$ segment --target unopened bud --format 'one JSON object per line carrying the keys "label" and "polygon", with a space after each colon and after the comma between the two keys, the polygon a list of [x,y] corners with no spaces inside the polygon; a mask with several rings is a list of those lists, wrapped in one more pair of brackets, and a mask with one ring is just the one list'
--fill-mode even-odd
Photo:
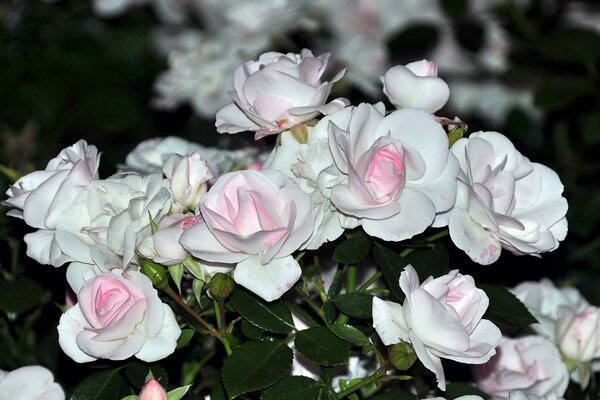
{"label": "unopened bud", "polygon": [[225,300],[233,291],[235,287],[235,283],[232,277],[229,275],[221,273],[217,273],[212,276],[208,285],[210,295],[217,300]]}
{"label": "unopened bud", "polygon": [[298,143],[302,144],[306,144],[308,141],[308,130],[306,125],[304,124],[300,124],[295,126],[290,129],[290,132],[294,137]]}
{"label": "unopened bud", "polygon": [[150,379],[142,388],[139,394],[139,400],[167,400],[168,396],[166,391],[159,382],[154,379]]}
{"label": "unopened bud", "polygon": [[416,354],[413,348],[410,343],[405,342],[401,342],[392,346],[389,351],[389,359],[392,365],[396,368],[400,370],[407,370],[413,365],[417,358]]}
{"label": "unopened bud", "polygon": [[145,259],[139,256],[141,270],[143,274],[147,276],[151,281],[154,286],[159,289],[166,289],[168,286],[168,278],[166,269],[163,265],[156,263],[151,260]]}

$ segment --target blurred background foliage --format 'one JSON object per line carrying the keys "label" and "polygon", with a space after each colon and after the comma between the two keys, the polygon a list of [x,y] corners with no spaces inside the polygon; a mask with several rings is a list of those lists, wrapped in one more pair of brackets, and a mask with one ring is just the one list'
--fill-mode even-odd
{"label": "blurred background foliage", "polygon": [[[0,5],[0,163],[22,173],[41,168],[63,148],[82,137],[102,150],[101,176],[109,176],[139,141],[157,136],[175,135],[204,144],[214,145],[219,138],[214,129],[214,121],[201,119],[187,105],[173,112],[157,111],[150,106],[154,79],[168,64],[152,48],[152,32],[156,22],[151,10],[138,8],[116,18],[102,19],[96,16],[87,0],[66,0],[51,4],[35,0],[3,0]],[[548,165],[560,175],[569,204],[569,234],[558,250],[541,258],[517,257],[505,252],[498,263],[487,267],[474,265],[448,242],[452,265],[474,275],[479,280],[511,286],[523,280],[551,277],[555,282],[576,285],[593,304],[600,304],[600,170],[600,18],[593,24],[575,26],[565,21],[565,10],[572,1],[503,1],[493,8],[494,16],[509,36],[508,69],[492,75],[484,69],[473,74],[475,82],[493,82],[509,89],[528,89],[533,93],[534,111],[515,104],[500,118],[491,119],[481,110],[455,110],[448,106],[437,114],[452,117],[457,115],[469,124],[469,131],[496,130],[505,133],[522,153],[534,161]],[[58,349],[56,327],[65,296],[64,269],[37,265],[27,257],[22,239],[27,230],[20,221],[6,217],[3,208],[0,213],[0,347],[0,369],[12,369],[25,364],[43,364],[58,372],[60,382],[69,388],[88,373],[85,368],[73,371],[72,364]],[[397,32],[387,43],[392,63],[405,63],[426,57],[443,34],[436,26],[419,23]],[[441,2],[460,45],[470,54],[477,54],[482,44],[482,26],[468,14],[468,0],[446,0]],[[300,33],[291,37],[279,50],[294,51],[288,45],[310,46],[310,37]],[[369,98],[346,84],[341,90],[355,104]],[[584,6],[600,16],[600,3],[590,0]],[[11,177],[1,176],[0,189],[4,194]],[[449,83],[453,94],[453,77],[442,75]],[[176,364],[182,361],[171,358],[165,362]]]}

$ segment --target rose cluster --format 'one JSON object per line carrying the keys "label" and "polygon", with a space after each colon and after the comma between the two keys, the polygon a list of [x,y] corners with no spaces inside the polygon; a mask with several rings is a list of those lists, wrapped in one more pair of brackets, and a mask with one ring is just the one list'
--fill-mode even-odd
{"label": "rose cluster", "polygon": [[[243,64],[234,72],[232,101],[216,114],[216,130],[221,133],[254,132],[256,140],[278,134],[274,149],[263,156],[252,150],[214,150],[173,137],[145,141],[129,154],[120,172],[103,180],[98,176],[98,149],[82,140],[64,150],[45,167],[22,177],[7,190],[10,213],[36,230],[25,237],[28,255],[40,263],[57,267],[68,263],[67,279],[78,300],[59,319],[59,343],[66,354],[79,363],[101,359],[122,360],[133,356],[149,363],[167,357],[175,350],[181,327],[171,307],[162,301],[157,289],[168,291],[165,279],[173,280],[184,299],[199,298],[215,275],[229,275],[234,282],[268,302],[282,298],[302,278],[301,256],[339,238],[346,230],[359,229],[370,237],[389,242],[407,241],[431,228],[447,228],[452,242],[475,262],[484,265],[497,261],[503,248],[516,255],[539,255],[556,249],[567,234],[566,204],[560,179],[549,167],[530,161],[500,132],[476,132],[456,140],[448,139],[462,130],[461,122],[434,115],[449,101],[449,87],[437,74],[437,65],[425,60],[391,68],[381,78],[384,93],[395,109],[387,111],[384,103],[350,105],[346,98],[328,100],[333,84],[345,75],[344,69],[329,81],[324,80],[330,54],[316,57],[307,49],[298,54],[269,52]],[[513,290],[538,319],[537,334],[514,338],[504,337],[498,327],[485,317],[490,299],[471,277],[456,270],[420,281],[417,271],[409,264],[399,275],[399,287],[404,297],[401,305],[385,296],[372,298],[372,326],[385,346],[407,345],[444,391],[447,383],[441,359],[472,365],[478,388],[498,398],[516,399],[550,395],[563,396],[570,375],[585,387],[600,353],[600,312],[572,291],[557,289],[546,282],[521,284]]]}

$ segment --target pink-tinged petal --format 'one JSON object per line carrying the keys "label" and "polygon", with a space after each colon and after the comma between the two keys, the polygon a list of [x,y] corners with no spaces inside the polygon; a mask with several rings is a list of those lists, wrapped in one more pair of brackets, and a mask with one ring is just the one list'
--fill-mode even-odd
{"label": "pink-tinged petal", "polygon": [[466,352],[469,348],[470,342],[469,335],[462,323],[452,315],[448,311],[441,303],[430,294],[422,289],[417,289],[408,296],[403,307],[407,310],[406,319],[412,330],[426,346],[431,347],[435,349],[438,344],[442,344],[446,348],[452,349],[458,352]]}
{"label": "pink-tinged petal", "polygon": [[388,136],[388,129],[379,134],[379,128],[385,119],[383,114],[377,107],[362,102],[353,112],[348,130],[351,143],[351,153],[348,157],[352,163],[356,163],[361,155],[367,151],[372,146],[374,142],[382,136]]}
{"label": "pink-tinged petal", "polygon": [[66,277],[67,281],[74,293],[78,293],[79,291],[86,281],[92,278],[101,273],[96,266],[88,264],[75,262],[69,264],[67,268]]}
{"label": "pink-tinged petal", "polygon": [[374,203],[376,202],[368,203],[364,200],[366,196],[356,197],[356,191],[352,191],[350,187],[346,185],[341,184],[333,187],[330,195],[332,203],[341,211],[346,214],[363,218],[371,218],[374,220],[387,223],[394,215],[398,215],[401,211],[401,207],[400,203],[395,201],[386,204]]}
{"label": "pink-tinged petal", "polygon": [[294,285],[301,276],[301,269],[297,261],[291,256],[273,259],[269,264],[261,264],[261,256],[252,256],[238,264],[233,273],[234,281],[267,301],[272,301],[278,299]]}
{"label": "pink-tinged petal", "polygon": [[93,331],[84,331],[79,332],[76,339],[78,345],[83,352],[101,358],[115,360],[123,360],[133,356],[140,350],[144,342],[144,337],[139,333],[135,333],[128,337],[121,340],[115,340],[107,342],[102,342],[94,340],[96,334]]}
{"label": "pink-tinged petal", "polygon": [[482,319],[471,334],[470,339],[471,343],[468,351],[460,353],[444,353],[443,357],[449,359],[466,364],[482,364],[488,362],[491,357],[496,354],[496,348],[499,345],[502,338],[502,334],[499,328],[489,320]]}
{"label": "pink-tinged petal", "polygon": [[401,109],[394,112],[385,117],[377,129],[377,136],[383,136],[390,132],[392,138],[398,139],[407,147],[414,149],[421,157],[425,163],[426,167],[425,173],[417,180],[411,182],[417,184],[431,181],[438,178],[443,172],[447,164],[448,152],[448,140],[447,135],[442,126],[429,114],[423,110],[413,109]]}
{"label": "pink-tinged petal", "polygon": [[242,253],[238,253],[232,252],[218,242],[208,228],[204,221],[193,226],[184,232],[180,239],[181,245],[196,257],[202,260],[213,262],[232,263],[236,263],[246,259],[249,255]]}
{"label": "pink-tinged petal", "polygon": [[57,328],[59,337],[59,344],[64,353],[76,362],[81,363],[90,362],[95,360],[98,358],[85,353],[77,344],[76,340],[78,333],[90,327],[80,310],[79,305],[76,305],[66,311],[61,317]]}
{"label": "pink-tinged petal", "polygon": [[449,221],[449,230],[450,236],[455,245],[466,253],[475,262],[482,265],[488,265],[495,262],[499,258],[501,250],[501,246],[497,239],[494,238],[491,232],[485,229],[480,225],[472,220],[467,212],[456,207],[451,213]]}
{"label": "pink-tinged petal", "polygon": [[418,336],[414,332],[410,331],[409,334],[409,339],[412,344],[418,359],[419,359],[424,366],[435,374],[439,389],[445,391],[446,387],[445,376],[443,368],[441,363],[441,359],[430,352],[423,344]]}
{"label": "pink-tinged petal", "polygon": [[134,304],[128,308],[126,312],[119,316],[119,318],[104,326],[97,332],[93,339],[94,341],[107,342],[118,340],[129,337],[134,331],[136,326],[142,321],[146,307],[145,300],[139,300]]}
{"label": "pink-tinged petal", "polygon": [[399,241],[411,238],[416,235],[422,232],[431,225],[435,217],[435,207],[428,197],[417,191],[407,187],[402,194],[399,202],[400,208],[400,212],[388,218],[380,220],[370,219],[363,219],[362,222],[363,229],[370,235],[389,241]]}
{"label": "pink-tinged petal", "polygon": [[348,172],[350,161],[348,157],[350,153],[350,142],[347,134],[334,123],[330,121],[328,127],[329,146],[333,159],[339,170],[343,173],[348,174]]}
{"label": "pink-tinged petal", "polygon": [[163,326],[162,322],[165,317],[164,303],[162,303],[157,291],[153,286],[151,280],[145,275],[137,271],[129,271],[128,274],[136,288],[140,291],[145,299],[146,306],[146,310],[144,318],[144,323],[138,326],[138,330],[146,337],[153,337],[160,333]]}
{"label": "pink-tinged petal", "polygon": [[164,319],[163,319],[160,332],[155,337],[146,337],[143,346],[135,356],[139,359],[146,362],[154,362],[165,358],[174,352],[177,344],[177,341],[181,333],[181,329],[180,329],[173,312],[167,304],[162,304],[164,311]]}
{"label": "pink-tinged petal", "polygon": [[373,326],[380,338],[383,344],[387,346],[395,344],[401,341],[408,341],[408,337],[409,327],[404,319],[402,305],[392,302],[382,300],[374,296],[372,306],[372,310]]}
{"label": "pink-tinged petal", "polygon": [[231,103],[220,109],[216,114],[216,121],[215,125],[218,133],[236,133],[246,131],[253,131],[259,128],[258,125],[248,118],[245,114],[235,103]]}
{"label": "pink-tinged petal", "polygon": [[410,107],[424,110],[430,113],[433,113],[442,108],[449,98],[450,93],[448,85],[428,68],[423,68],[422,65],[417,66],[414,62],[406,66],[395,66],[388,70],[382,79],[384,86],[384,92],[388,97],[391,103],[398,108]]}

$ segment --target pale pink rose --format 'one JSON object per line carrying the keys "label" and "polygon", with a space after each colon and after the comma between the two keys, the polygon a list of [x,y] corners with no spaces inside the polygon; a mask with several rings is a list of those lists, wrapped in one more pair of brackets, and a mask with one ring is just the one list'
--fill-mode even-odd
{"label": "pale pink rose", "polygon": [[65,400],[65,394],[59,384],[54,382],[53,374],[47,369],[41,366],[26,366],[7,372],[0,370],[0,400]]}
{"label": "pale pink rose", "polygon": [[168,398],[167,393],[163,386],[159,382],[154,379],[149,379],[142,388],[139,394],[139,400],[167,400]]}
{"label": "pale pink rose", "polygon": [[343,76],[345,71],[338,73],[331,82],[322,82],[321,78],[327,66],[329,53],[315,58],[310,50],[303,49],[301,54],[269,52],[262,54],[257,61],[250,61],[237,68],[234,74],[234,90],[231,94],[234,102],[220,109],[216,115],[216,130],[221,133],[235,133],[248,130],[256,132],[255,138],[259,139],[265,136],[281,132],[301,123],[314,118],[320,114],[330,114],[345,107],[348,103],[347,99],[338,98],[326,104],[333,84]]}
{"label": "pale pink rose", "polygon": [[579,313],[572,308],[563,306],[559,308],[557,326],[557,337],[560,349],[564,356],[576,363],[588,363],[596,359],[600,358],[600,308],[593,306],[589,306]]}
{"label": "pale pink rose", "polygon": [[146,238],[142,242],[138,247],[138,251],[146,258],[151,259],[155,262],[168,266],[177,264],[183,262],[190,254],[183,248],[179,242],[181,235],[188,229],[197,223],[202,221],[202,215],[186,214],[180,214],[166,215],[162,217],[157,226],[157,230],[153,235]]}
{"label": "pale pink rose", "polygon": [[551,340],[556,342],[556,325],[558,318],[560,308],[565,306],[573,308],[578,313],[584,311],[589,305],[576,288],[572,287],[567,287],[557,288],[551,280],[544,278],[538,282],[532,281],[526,281],[519,284],[510,291],[526,306],[539,323],[530,326],[533,330]]}
{"label": "pale pink rose", "polygon": [[563,186],[557,174],[546,166],[531,162],[516,150],[508,138],[498,132],[475,132],[467,138],[458,140],[451,149],[460,164],[456,202],[451,211],[442,217],[448,221],[451,240],[475,262],[485,265],[493,263],[498,259],[502,248],[506,249],[517,255],[536,255],[556,249],[567,233],[567,221],[565,216],[568,208],[567,201],[562,196]]}
{"label": "pale pink rose", "polygon": [[360,219],[360,224],[369,235],[390,241],[398,241],[410,238],[436,223],[436,215],[451,208],[454,202],[458,164],[453,155],[449,153],[447,136],[440,124],[435,121],[431,115],[421,110],[413,109],[398,110],[386,116],[381,102],[375,106],[363,103],[354,110],[347,131],[334,124],[329,124],[329,146],[338,170],[346,177],[343,181],[334,183],[330,194],[332,204],[346,215]]}
{"label": "pale pink rose", "polygon": [[198,207],[201,197],[208,189],[208,184],[215,176],[208,166],[206,161],[202,158],[198,152],[194,152],[185,156],[175,154],[170,157],[163,166],[163,171],[168,180],[173,198],[175,211],[195,210]]}
{"label": "pale pink rose", "polygon": [[569,383],[569,373],[556,346],[550,341],[540,336],[531,335],[515,339],[504,337],[497,350],[497,354],[486,364],[472,367],[477,387],[484,392],[490,395],[495,399],[507,399],[510,392],[519,391],[538,396],[544,396],[552,394],[560,397],[564,394]]}
{"label": "pale pink rose", "polygon": [[482,318],[487,309],[489,301],[487,295],[480,289],[476,288],[472,276],[459,274],[458,269],[436,279],[430,277],[419,285],[419,279],[413,267],[409,265],[400,275],[400,287],[407,297],[402,305],[376,298],[373,299],[373,325],[384,345],[392,345],[402,341],[411,343],[419,359],[425,367],[436,374],[439,389],[445,390],[446,385],[444,372],[441,362],[441,358],[468,364],[481,364],[487,362],[495,353],[501,338],[500,330],[490,321]]}
{"label": "pale pink rose", "polygon": [[184,248],[203,261],[223,263],[238,263],[232,275],[236,282],[252,291],[266,300],[270,301],[278,298],[298,280],[301,274],[300,266],[291,254],[299,248],[312,232],[314,213],[310,197],[305,193],[289,178],[275,170],[264,170],[258,171],[244,170],[223,175],[204,196],[200,206],[204,221],[193,226],[182,235],[180,241]]}
{"label": "pale pink rose", "polygon": [[390,101],[396,108],[402,108],[409,107],[421,109],[433,113],[440,109],[445,105],[449,98],[450,91],[448,85],[440,78],[438,78],[437,68],[435,64],[427,60],[417,61],[403,66],[395,66],[389,69],[381,79],[383,83],[383,90]]}
{"label": "pale pink rose", "polygon": [[93,361],[99,358],[115,360],[123,360],[133,356],[148,363],[165,358],[174,351],[181,331],[171,309],[161,301],[150,280],[144,275],[136,271],[130,271],[122,277],[120,270],[108,273],[102,273],[84,282],[82,286],[73,288],[77,293],[78,303],[63,314],[58,325],[59,343],[64,352],[75,361],[81,363]]}
{"label": "pale pink rose", "polygon": [[6,214],[21,218],[30,226],[39,230],[29,234],[25,238],[28,247],[27,254],[42,264],[51,264],[55,266],[59,266],[70,260],[59,248],[55,240],[55,231],[64,211],[69,210],[75,199],[80,192],[86,189],[91,182],[98,179],[98,173],[99,157],[97,147],[89,145],[82,139],[73,145],[62,150],[58,156],[49,161],[44,171],[36,171],[22,177],[5,192],[10,197],[3,203],[14,208]]}

